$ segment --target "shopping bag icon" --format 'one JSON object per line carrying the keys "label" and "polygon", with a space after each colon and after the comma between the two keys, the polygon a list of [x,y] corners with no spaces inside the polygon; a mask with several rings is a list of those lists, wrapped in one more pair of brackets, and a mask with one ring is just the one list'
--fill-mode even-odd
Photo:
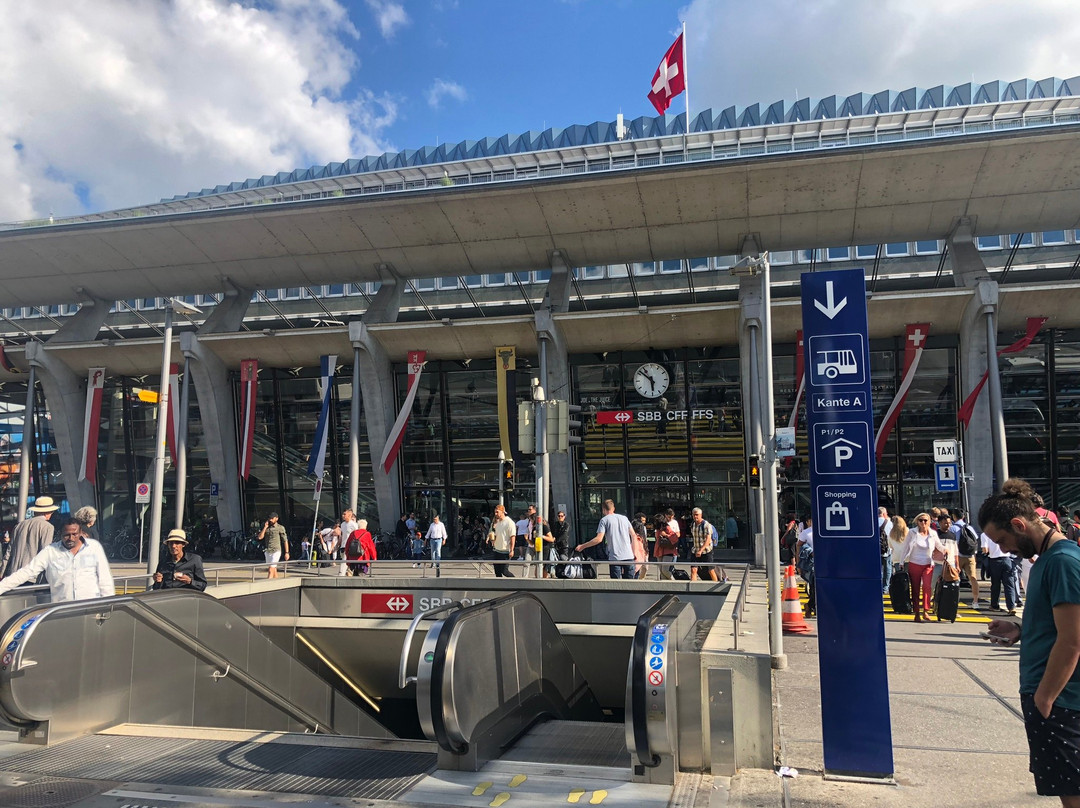
{"label": "shopping bag icon", "polygon": [[850,530],[849,509],[837,501],[835,501],[826,508],[825,519],[825,526],[827,531],[846,531]]}

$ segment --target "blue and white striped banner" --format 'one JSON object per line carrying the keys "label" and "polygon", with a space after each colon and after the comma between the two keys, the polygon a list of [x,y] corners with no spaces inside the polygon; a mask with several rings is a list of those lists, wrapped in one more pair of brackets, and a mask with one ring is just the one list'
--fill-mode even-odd
{"label": "blue and white striped banner", "polygon": [[337,355],[323,355],[321,359],[321,380],[322,404],[309,461],[308,473],[318,479],[323,477],[328,436],[331,394],[334,370],[336,365]]}

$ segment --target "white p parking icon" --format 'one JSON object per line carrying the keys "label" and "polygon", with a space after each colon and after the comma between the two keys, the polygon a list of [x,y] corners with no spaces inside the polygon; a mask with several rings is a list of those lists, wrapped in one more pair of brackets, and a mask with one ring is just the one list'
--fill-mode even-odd
{"label": "white p parking icon", "polygon": [[842,444],[837,444],[833,447],[836,467],[841,467],[844,461],[849,460],[853,457],[853,452],[850,446]]}

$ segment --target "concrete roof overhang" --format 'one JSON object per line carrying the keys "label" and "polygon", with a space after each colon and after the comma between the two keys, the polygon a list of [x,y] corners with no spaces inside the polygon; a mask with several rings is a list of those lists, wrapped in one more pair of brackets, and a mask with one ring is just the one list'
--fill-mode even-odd
{"label": "concrete roof overhang", "polygon": [[231,283],[249,289],[382,280],[388,272],[404,278],[483,274],[549,267],[553,250],[562,251],[573,267],[737,253],[744,234],[757,234],[764,249],[779,250],[945,238],[962,216],[972,220],[976,234],[1000,234],[1080,227],[1080,125],[1057,126],[812,152],[764,156],[476,186],[454,187],[7,231],[0,233],[0,301],[9,306],[73,302],[92,296],[110,300],[221,291]]}
{"label": "concrete roof overhang", "polygon": [[[736,303],[593,312],[578,312],[554,315],[570,354],[600,353],[614,350],[667,349],[737,345],[740,311]],[[515,345],[522,356],[536,356],[538,349],[533,317],[527,316],[372,325],[367,328],[394,361],[403,362],[409,350],[425,349],[429,360],[459,360],[494,357],[496,346]],[[315,328],[205,335],[201,342],[235,370],[243,358],[258,357],[262,367],[313,367],[321,354],[336,353],[341,363],[348,366],[352,348],[346,328]],[[871,339],[892,337],[902,334],[907,323],[930,322],[932,335],[956,334],[974,291],[966,288],[947,288],[920,293],[894,292],[873,295],[868,302]],[[91,367],[106,367],[110,375],[154,375],[160,370],[162,340],[147,338],[50,345],[48,349],[81,376]],[[997,325],[1002,332],[1023,330],[1028,315],[1048,316],[1050,328],[1080,328],[1080,309],[1075,304],[1074,286],[1050,283],[1002,288]],[[772,312],[773,340],[778,343],[792,343],[801,324],[800,300],[793,298],[773,300]],[[6,352],[16,366],[25,370],[24,348],[12,346]],[[19,379],[18,375],[0,372],[0,380]],[[178,340],[174,345],[174,357],[181,357]]]}

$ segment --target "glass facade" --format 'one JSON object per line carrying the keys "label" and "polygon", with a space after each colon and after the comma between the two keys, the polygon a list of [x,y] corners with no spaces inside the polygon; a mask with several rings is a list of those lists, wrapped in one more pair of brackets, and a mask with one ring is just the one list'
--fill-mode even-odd
{"label": "glass facade", "polygon": [[[621,513],[652,515],[671,506],[681,518],[697,505],[718,528],[724,558],[746,558],[753,551],[740,367],[735,347],[654,352],[617,352],[571,356],[571,402],[583,406],[583,443],[573,455],[577,512],[574,536],[583,541],[594,534],[603,500],[612,499]],[[452,533],[447,552],[464,551],[464,539],[489,517],[498,499],[499,424],[495,362],[428,362],[421,380],[398,463],[405,510],[415,512],[423,525],[437,511]],[[1055,505],[1080,508],[1080,332],[1044,331],[1023,351],[1001,357],[1001,378],[1011,473],[1028,478]],[[259,373],[253,469],[241,492],[245,524],[257,524],[273,509],[294,537],[309,531],[315,517],[312,480],[306,472],[321,400],[317,367],[288,370],[264,368]],[[958,353],[955,336],[930,337],[896,428],[884,444],[878,468],[881,501],[895,511],[911,513],[936,505],[959,505],[959,495],[934,493],[933,440],[961,437],[956,415],[959,404]],[[101,416],[96,504],[101,513],[98,534],[107,540],[120,532],[137,537],[143,506],[134,505],[134,487],[152,476],[157,379],[112,377],[106,380]],[[351,364],[339,367],[333,383],[326,484],[319,507],[320,516],[338,517],[348,498],[349,421],[353,392]],[[11,381],[0,387],[0,486],[5,524],[14,522],[24,424],[25,382]],[[211,478],[194,386],[189,414],[188,494],[183,522],[197,532],[216,520],[209,494]],[[32,416],[36,438],[30,452],[32,496],[65,497],[48,409],[39,387]],[[870,343],[875,420],[879,424],[901,381],[904,341],[899,337]],[[805,513],[808,500],[808,465],[804,398],[797,414],[796,456],[780,463],[781,507],[784,512]],[[777,426],[789,424],[795,400],[795,345],[776,345],[774,369]],[[360,435],[359,509],[375,530],[393,527],[378,524],[370,446],[363,426]],[[531,458],[518,459],[517,488],[507,496],[508,511],[516,518],[536,496]],[[520,356],[515,388],[519,401],[528,397],[532,358]],[[176,489],[175,470],[170,464],[166,473],[164,523],[172,524]],[[660,392],[642,383],[641,369],[661,367],[669,382]],[[396,369],[397,398],[404,399],[407,376],[403,365]],[[630,412],[628,423],[614,421],[614,412]],[[1000,335],[1000,344],[1008,345],[1016,335]],[[239,380],[234,377],[234,399],[239,400]]]}

